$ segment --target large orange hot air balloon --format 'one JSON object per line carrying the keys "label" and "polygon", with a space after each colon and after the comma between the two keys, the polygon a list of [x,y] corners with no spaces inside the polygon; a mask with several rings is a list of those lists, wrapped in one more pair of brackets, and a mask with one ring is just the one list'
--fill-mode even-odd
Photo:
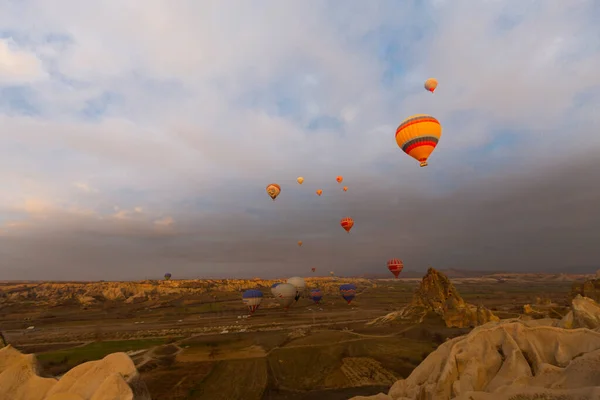
{"label": "large orange hot air balloon", "polygon": [[302,184],[304,182],[304,178],[300,176],[300,177],[297,178],[297,180],[298,184]]}
{"label": "large orange hot air balloon", "polygon": [[430,78],[426,80],[424,84],[424,88],[432,93],[434,92],[437,87],[438,83],[438,81],[434,78]]}
{"label": "large orange hot air balloon", "polygon": [[272,199],[274,202],[275,200],[281,192],[281,189],[279,185],[274,183],[267,185],[266,190],[268,194]]}
{"label": "large orange hot air balloon", "polygon": [[337,175],[336,180],[338,183],[342,183],[343,179],[343,178],[342,176],[338,176]]}
{"label": "large orange hot air balloon", "polygon": [[346,186],[345,187],[344,185],[343,190],[345,193],[348,189],[348,187]]}
{"label": "large orange hot air balloon", "polygon": [[302,246],[303,242],[302,241],[298,241],[298,246]]}
{"label": "large orange hot air balloon", "polygon": [[347,218],[343,218],[340,222],[340,224],[342,227],[344,229],[349,233],[352,228],[354,224],[354,222],[352,218],[346,217]]}
{"label": "large orange hot air balloon", "polygon": [[423,114],[419,114],[408,117],[400,124],[396,131],[395,138],[398,145],[404,152],[415,159],[420,162],[420,166],[424,167],[428,165],[427,160],[437,145],[442,133],[442,127],[438,120],[431,116]]}
{"label": "large orange hot air balloon", "polygon": [[403,268],[403,263],[401,260],[394,258],[395,259],[391,259],[387,262],[387,266],[390,271],[396,277],[394,278],[398,278],[398,277],[401,272]]}
{"label": "large orange hot air balloon", "polygon": [[316,191],[316,194],[319,196],[321,196],[323,192],[321,189],[320,189]]}

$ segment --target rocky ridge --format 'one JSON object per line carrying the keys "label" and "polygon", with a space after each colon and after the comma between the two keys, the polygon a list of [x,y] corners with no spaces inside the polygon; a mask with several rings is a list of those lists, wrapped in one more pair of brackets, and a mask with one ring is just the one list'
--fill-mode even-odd
{"label": "rocky ridge", "polygon": [[[148,280],[136,282],[91,282],[7,283],[0,285],[0,305],[31,301],[41,305],[54,306],[66,304],[78,304],[82,306],[91,306],[111,301],[132,304],[141,303],[146,301],[162,299],[166,297],[219,292],[239,292],[246,289],[257,287],[262,289],[265,294],[269,294],[271,285],[276,282],[281,282],[286,280],[236,279],[208,279],[204,280],[172,280],[168,281]],[[376,284],[366,279],[343,279],[333,280],[329,278],[306,278],[307,283],[318,285],[324,293],[337,293],[340,284],[348,282],[358,283],[365,288]]]}

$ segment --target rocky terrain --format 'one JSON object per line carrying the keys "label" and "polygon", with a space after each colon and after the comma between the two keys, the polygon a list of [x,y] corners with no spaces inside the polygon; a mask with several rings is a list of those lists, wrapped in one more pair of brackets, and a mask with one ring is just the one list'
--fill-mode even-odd
{"label": "rocky terrain", "polygon": [[368,400],[449,399],[460,400],[577,399],[600,399],[600,306],[590,298],[578,296],[573,300],[571,312],[561,319],[520,320],[516,319],[490,322],[474,329],[469,334],[446,341],[433,352],[406,378],[395,382],[388,394],[366,397],[355,397],[351,400]]}
{"label": "rocky terrain", "polygon": [[150,396],[145,384],[141,379],[131,359],[124,353],[113,353],[100,360],[87,362],[72,369],[59,379],[40,376],[40,369],[34,354],[23,354],[9,345],[0,349],[0,399],[21,400],[150,400]]}
{"label": "rocky terrain", "polygon": [[596,279],[589,279],[582,282],[574,282],[572,286],[572,297],[579,295],[587,297],[592,299],[596,301],[596,302],[600,302],[600,269],[596,275]]}
{"label": "rocky terrain", "polygon": [[[108,302],[122,302],[133,304],[188,295],[207,294],[218,292],[240,292],[249,288],[262,288],[264,293],[268,295],[272,284],[286,280],[236,279],[217,279],[215,280],[171,280],[167,281],[151,280],[135,282],[50,282],[44,283],[22,282],[10,282],[0,283],[0,305],[27,302],[34,302],[38,305],[51,307],[60,305],[77,304],[83,307],[96,305]],[[373,281],[359,278],[333,280],[329,278],[305,278],[308,284],[318,285],[323,293],[338,293],[340,284],[350,282],[360,284],[361,288],[367,288],[377,284]]]}
{"label": "rocky terrain", "polygon": [[414,294],[411,302],[400,311],[390,313],[371,322],[371,324],[382,324],[400,320],[420,323],[428,316],[437,316],[443,319],[447,326],[460,328],[477,326],[492,321],[498,321],[498,317],[485,307],[469,304],[464,301],[448,277],[430,267]]}
{"label": "rocky terrain", "polygon": [[[107,302],[139,303],[164,298],[196,294],[208,294],[216,292],[238,292],[250,288],[261,288],[268,295],[272,283],[285,281],[285,279],[262,280],[257,279],[206,279],[184,280],[146,280],[135,282],[19,282],[0,281],[0,305],[20,302],[35,301],[38,305],[53,306],[71,304],[77,304],[83,307],[101,304]],[[570,274],[513,273],[503,273],[475,276],[468,271],[448,270],[446,274],[439,272],[440,276],[449,277],[456,283],[471,283],[475,282],[488,283],[567,282],[575,282],[573,291],[597,300],[600,292],[600,276],[595,280],[591,280],[592,275]],[[306,277],[308,286],[318,286],[325,293],[337,293],[340,284],[352,282],[363,288],[375,287],[385,281],[380,279],[350,278]],[[417,277],[402,280],[411,281],[418,281]],[[587,283],[582,283],[587,279]]]}

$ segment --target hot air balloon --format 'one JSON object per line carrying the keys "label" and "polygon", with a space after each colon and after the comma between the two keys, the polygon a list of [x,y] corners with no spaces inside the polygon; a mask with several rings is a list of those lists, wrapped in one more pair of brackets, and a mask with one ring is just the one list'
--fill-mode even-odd
{"label": "hot air balloon", "polygon": [[347,302],[349,304],[354,298],[356,294],[356,286],[353,284],[342,284],[340,287],[340,292],[342,296]]}
{"label": "hot air balloon", "polygon": [[295,286],[289,283],[282,283],[278,285],[277,284],[275,297],[281,302],[283,308],[287,310],[292,303],[294,303],[297,290]]}
{"label": "hot air balloon", "polygon": [[337,175],[336,180],[338,183],[342,183],[343,179],[343,178],[342,176],[338,176]]}
{"label": "hot air balloon", "polygon": [[281,192],[281,189],[279,185],[274,183],[267,185],[266,190],[268,194],[272,199],[274,202],[275,200]]}
{"label": "hot air balloon", "polygon": [[302,177],[298,177],[297,180],[298,184],[302,184],[304,182],[304,178]]}
{"label": "hot air balloon", "polygon": [[303,242],[301,241],[296,242],[298,243],[298,246],[302,246]]}
{"label": "hot air balloon", "polygon": [[349,233],[352,228],[354,224],[354,222],[352,218],[346,217],[347,218],[343,218],[340,222],[340,224],[342,227],[344,229]]}
{"label": "hot air balloon", "polygon": [[344,185],[343,190],[345,193],[348,189],[348,187],[346,186],[345,187]]}
{"label": "hot air balloon", "polygon": [[313,273],[317,270],[315,269],[317,268],[313,267],[311,269]]}
{"label": "hot air balloon", "polygon": [[164,275],[164,279],[166,280],[170,280],[172,276],[172,274],[170,273],[165,273]]}
{"label": "hot air balloon", "polygon": [[392,272],[396,279],[399,275],[403,269],[403,262],[400,260],[395,258],[393,259],[388,260],[387,265],[388,269]]}
{"label": "hot air balloon", "polygon": [[319,303],[322,298],[323,297],[321,292],[320,289],[316,288],[317,289],[313,289],[310,291],[310,295],[311,299],[316,303],[314,304],[319,304]]}
{"label": "hot air balloon", "polygon": [[262,300],[263,294],[260,290],[251,289],[245,291],[242,296],[243,302],[247,305],[249,309],[252,315],[258,308]]}
{"label": "hot air balloon", "polygon": [[287,283],[291,284],[295,287],[297,291],[295,296],[295,300],[298,301],[298,300],[304,291],[306,284],[304,279],[300,277],[293,277],[288,279]]}
{"label": "hot air balloon", "polygon": [[442,133],[442,127],[438,120],[431,116],[423,114],[418,114],[409,117],[402,122],[397,129],[395,136],[398,146],[407,154],[420,162],[420,166],[424,167],[428,165],[427,160],[437,145]]}
{"label": "hot air balloon", "polygon": [[334,274],[334,271],[330,271],[329,275],[330,273],[330,277],[331,275],[333,278]]}
{"label": "hot air balloon", "polygon": [[317,195],[320,196],[322,196],[320,195],[324,192],[320,189],[319,188],[316,192]]}
{"label": "hot air balloon", "polygon": [[434,78],[430,78],[426,80],[424,84],[424,88],[432,93],[434,92],[437,87],[438,83],[438,81]]}
{"label": "hot air balloon", "polygon": [[272,283],[271,289],[271,293],[272,293],[274,297],[278,297],[277,296],[276,288],[282,283],[274,283],[273,285]]}

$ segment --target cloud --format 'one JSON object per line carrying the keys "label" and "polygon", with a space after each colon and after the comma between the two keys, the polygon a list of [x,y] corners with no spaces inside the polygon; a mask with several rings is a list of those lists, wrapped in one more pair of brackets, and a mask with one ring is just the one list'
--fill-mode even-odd
{"label": "cloud", "polygon": [[80,190],[85,193],[97,193],[97,189],[94,188],[90,186],[86,183],[82,182],[76,182],[72,184]]}
{"label": "cloud", "polygon": [[0,39],[0,84],[17,85],[31,83],[44,78],[47,76],[38,57],[30,52],[18,49],[13,40],[7,39],[4,40]]}
{"label": "cloud", "polygon": [[[344,275],[380,269],[388,257],[403,257],[408,268],[444,267],[534,269],[596,263],[590,237],[599,227],[592,208],[598,199],[590,173],[600,141],[593,133],[599,126],[600,49],[598,19],[600,11],[594,1],[474,2],[381,2],[378,7],[352,0],[342,9],[332,1],[280,3],[268,0],[252,2],[181,1],[176,4],[150,0],[140,7],[109,0],[89,4],[68,0],[52,3],[33,1],[0,3],[0,166],[1,251],[12,261],[0,271],[0,277],[128,279],[162,275],[167,269],[177,276],[287,275],[304,273],[312,266]],[[436,115],[445,131],[428,167],[421,169],[394,144],[393,133],[399,121],[416,112]],[[38,66],[18,68],[20,78],[6,73],[9,56]],[[284,190],[275,203],[267,198],[265,185],[278,181]],[[339,226],[339,219],[349,214],[358,222],[349,236]],[[434,75],[440,84],[433,96],[422,89],[423,81]],[[341,173],[350,189],[345,194],[334,180]],[[302,187],[294,182],[301,174],[306,179]],[[325,191],[321,198],[313,194],[319,187]]]}

